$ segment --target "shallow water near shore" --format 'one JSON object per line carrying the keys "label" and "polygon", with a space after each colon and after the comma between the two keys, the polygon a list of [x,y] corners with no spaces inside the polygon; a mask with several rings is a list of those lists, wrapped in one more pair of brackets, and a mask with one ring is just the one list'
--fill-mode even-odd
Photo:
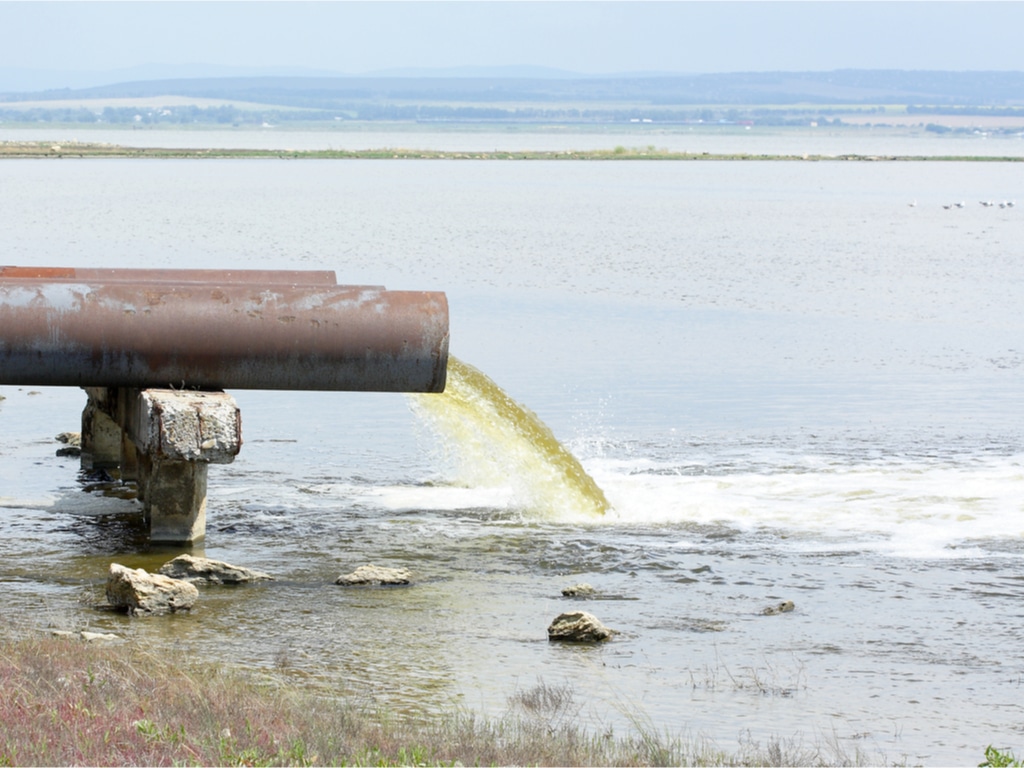
{"label": "shallow water near shore", "polygon": [[[29,160],[0,163],[5,263],[33,265],[336,269],[339,281],[448,292],[454,352],[539,415],[594,479],[612,506],[604,516],[565,510],[523,490],[526,480],[466,478],[442,438],[418,418],[414,399],[401,394],[232,392],[242,409],[244,445],[234,464],[210,468],[208,536],[196,553],[274,573],[276,582],[205,591],[191,614],[139,621],[96,610],[110,561],[153,570],[182,550],[146,546],[137,504],[113,483],[81,477],[76,459],[56,457],[55,434],[77,428],[85,395],[72,389],[0,387],[0,583],[9,612],[43,627],[97,629],[229,664],[280,669],[305,682],[415,713],[454,705],[502,713],[512,692],[538,683],[571,683],[592,727],[626,730],[637,711],[658,728],[710,737],[724,750],[747,738],[836,739],[851,751],[922,764],[977,764],[989,743],[1018,749],[1024,744],[1024,663],[1018,638],[1024,615],[1024,321],[1019,300],[1024,278],[1024,208],[979,205],[1020,198],[1019,167],[1002,163],[725,165],[276,161]],[[597,648],[550,644],[545,628],[561,610],[583,607],[621,634]],[[335,577],[367,562],[411,569],[416,583],[409,588],[354,590],[334,586]],[[561,588],[586,581],[600,592],[592,601],[562,598]],[[792,599],[795,611],[766,617],[764,607]]]}

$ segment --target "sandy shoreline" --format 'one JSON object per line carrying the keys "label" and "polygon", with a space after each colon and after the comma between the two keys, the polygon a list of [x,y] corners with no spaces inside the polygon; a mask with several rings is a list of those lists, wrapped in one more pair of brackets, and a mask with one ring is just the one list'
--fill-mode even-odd
{"label": "sandy shoreline", "polygon": [[1011,156],[908,155],[842,154],[776,154],[685,152],[649,149],[645,150],[618,147],[613,150],[555,151],[486,151],[460,152],[396,148],[356,150],[303,150],[235,148],[182,148],[136,147],[86,142],[0,141],[0,159],[38,158],[43,159],[86,158],[155,158],[178,159],[226,158],[311,159],[421,159],[452,160],[600,160],[723,161],[922,161],[1023,162],[1024,158]]}

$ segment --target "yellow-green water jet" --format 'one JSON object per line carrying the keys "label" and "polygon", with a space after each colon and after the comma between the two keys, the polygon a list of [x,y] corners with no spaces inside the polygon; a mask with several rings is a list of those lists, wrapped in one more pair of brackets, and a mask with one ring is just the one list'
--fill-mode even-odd
{"label": "yellow-green water jet", "polygon": [[522,505],[545,514],[573,512],[600,516],[611,508],[602,490],[537,415],[511,398],[494,381],[472,366],[449,355],[446,391],[441,394],[410,394],[414,410],[445,439],[444,445],[458,462],[461,481],[471,485],[490,487],[511,485]]}

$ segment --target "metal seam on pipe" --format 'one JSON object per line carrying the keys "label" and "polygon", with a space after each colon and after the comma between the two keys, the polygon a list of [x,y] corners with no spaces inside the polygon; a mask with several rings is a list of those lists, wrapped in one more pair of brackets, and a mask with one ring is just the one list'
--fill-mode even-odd
{"label": "metal seam on pipe", "polygon": [[329,270],[267,270],[245,269],[236,270],[214,269],[109,268],[45,267],[8,265],[0,267],[0,282],[24,280],[28,281],[104,283],[121,282],[142,283],[157,282],[217,284],[222,283],[252,283],[268,285],[336,285],[336,272]]}

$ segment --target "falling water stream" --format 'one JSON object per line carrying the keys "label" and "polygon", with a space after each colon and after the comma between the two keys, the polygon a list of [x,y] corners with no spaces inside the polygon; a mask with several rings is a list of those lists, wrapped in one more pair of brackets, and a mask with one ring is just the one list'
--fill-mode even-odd
{"label": "falling water stream", "polygon": [[517,505],[542,519],[569,513],[603,515],[611,508],[605,494],[577,460],[536,414],[513,399],[483,372],[450,355],[446,388],[442,394],[410,394],[414,409],[443,439],[442,445],[455,465],[458,479],[468,487],[510,487]]}

